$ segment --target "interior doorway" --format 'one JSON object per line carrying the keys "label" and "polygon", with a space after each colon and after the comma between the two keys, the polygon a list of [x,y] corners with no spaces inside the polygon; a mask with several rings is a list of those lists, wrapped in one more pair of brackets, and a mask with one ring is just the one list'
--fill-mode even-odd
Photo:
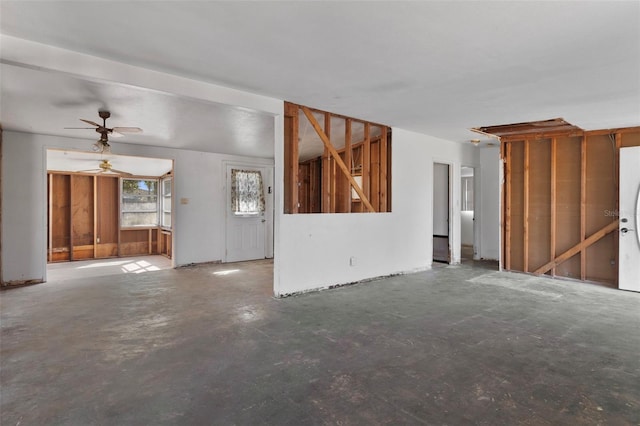
{"label": "interior doorway", "polygon": [[475,203],[474,187],[475,183],[474,168],[472,167],[463,166],[461,169],[461,258],[464,260],[473,260],[475,257]]}
{"label": "interior doorway", "polygon": [[450,263],[451,259],[450,226],[450,202],[451,198],[450,193],[450,165],[442,163],[434,163],[433,174],[433,261],[439,262]]}
{"label": "interior doorway", "polygon": [[[125,156],[102,153],[49,149],[47,153],[47,270],[54,279],[57,275],[70,277],[111,275],[115,273],[137,273],[160,269],[173,264],[173,227],[172,214],[173,160]],[[148,257],[141,260],[133,260],[138,257]]]}

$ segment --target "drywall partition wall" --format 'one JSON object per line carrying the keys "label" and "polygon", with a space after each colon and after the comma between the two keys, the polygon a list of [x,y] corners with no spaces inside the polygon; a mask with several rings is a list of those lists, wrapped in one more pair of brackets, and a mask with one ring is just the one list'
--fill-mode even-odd
{"label": "drywall partition wall", "polygon": [[[6,283],[45,279],[47,238],[46,233],[46,148],[86,150],[93,141],[4,131],[3,178],[3,248],[3,278]],[[220,260],[224,258],[224,183],[223,161],[229,161],[267,165],[273,165],[273,160],[242,157],[147,146],[115,143],[113,147],[114,152],[125,155],[174,159],[175,210],[174,265],[181,265]]]}
{"label": "drywall partition wall", "polygon": [[[275,285],[275,294],[280,296],[354,282],[380,276],[426,269],[431,266],[433,225],[432,192],[433,162],[452,163],[453,176],[453,233],[454,261],[460,262],[460,164],[477,165],[475,148],[400,129],[394,128],[392,165],[393,181],[393,211],[388,213],[334,214],[303,214],[297,215],[283,214],[281,209],[275,208],[279,219],[279,239],[276,255],[277,267]],[[276,158],[278,162],[278,151],[283,149],[276,144]]]}
{"label": "drywall partition wall", "polygon": [[500,226],[500,198],[501,178],[500,176],[502,164],[499,147],[484,147],[479,149],[479,156],[480,170],[476,169],[476,174],[475,178],[480,181],[480,194],[476,194],[475,200],[476,222],[480,236],[479,237],[478,257],[482,259],[499,260],[500,254],[500,237],[501,233]]}

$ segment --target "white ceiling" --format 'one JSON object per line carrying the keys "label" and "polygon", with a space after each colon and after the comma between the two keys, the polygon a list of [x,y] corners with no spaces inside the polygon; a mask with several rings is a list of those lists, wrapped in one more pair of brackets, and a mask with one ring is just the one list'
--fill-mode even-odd
{"label": "white ceiling", "polygon": [[[477,136],[467,130],[472,127],[529,121],[560,117],[584,129],[640,126],[640,2],[521,1],[373,2],[289,2],[135,1],[47,2],[2,0],[1,33],[156,70],[254,92],[342,114],[462,142]],[[5,64],[2,68],[2,109],[0,117],[4,128],[70,136],[60,128],[80,124],[77,118],[97,119],[97,110],[103,106],[113,111],[112,125],[143,127],[145,134],[127,136],[126,142],[272,157],[273,119],[261,114],[110,83],[94,83]]]}
{"label": "white ceiling", "polygon": [[131,174],[135,176],[148,177],[160,177],[171,171],[173,167],[173,161],[166,159],[151,158],[116,155],[111,155],[76,151],[70,150],[63,150],[47,149],[47,169],[50,171],[83,172],[92,173],[100,172],[99,164],[104,160],[108,160],[111,164],[113,169]]}

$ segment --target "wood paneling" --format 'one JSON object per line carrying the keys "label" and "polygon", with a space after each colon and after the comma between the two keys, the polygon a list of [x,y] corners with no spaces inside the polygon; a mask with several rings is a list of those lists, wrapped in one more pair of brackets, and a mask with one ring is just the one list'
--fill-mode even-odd
{"label": "wood paneling", "polygon": [[[119,181],[117,177],[74,174],[52,173],[48,175],[49,207],[49,227],[50,249],[48,258],[50,262],[137,255],[159,254],[158,228],[131,229],[119,230]],[[170,256],[171,237],[169,237],[167,254]],[[167,237],[162,241],[167,244]]]}
{"label": "wood paneling", "polygon": [[118,189],[119,181],[117,177],[97,177],[97,233],[96,240],[98,244],[117,243],[118,239],[118,220],[119,210]]}
{"label": "wood paneling", "polygon": [[71,206],[70,198],[71,196],[70,175],[64,175],[52,174],[49,179],[50,185],[50,206],[49,223],[52,254],[49,261],[58,261],[69,260],[70,246]]}
{"label": "wood paneling", "polygon": [[[93,223],[94,217],[94,203],[93,176],[71,175],[71,236],[73,247],[93,245],[94,241],[94,232]],[[75,259],[75,248],[73,257]]]}

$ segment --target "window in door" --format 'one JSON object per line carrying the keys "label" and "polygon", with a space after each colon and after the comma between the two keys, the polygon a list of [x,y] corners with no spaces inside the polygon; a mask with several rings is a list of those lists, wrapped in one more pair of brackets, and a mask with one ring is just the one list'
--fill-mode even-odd
{"label": "window in door", "polygon": [[263,185],[263,180],[260,172],[248,170],[232,169],[231,174],[231,209],[234,215],[239,216],[253,216],[262,214],[265,209],[265,203]]}

